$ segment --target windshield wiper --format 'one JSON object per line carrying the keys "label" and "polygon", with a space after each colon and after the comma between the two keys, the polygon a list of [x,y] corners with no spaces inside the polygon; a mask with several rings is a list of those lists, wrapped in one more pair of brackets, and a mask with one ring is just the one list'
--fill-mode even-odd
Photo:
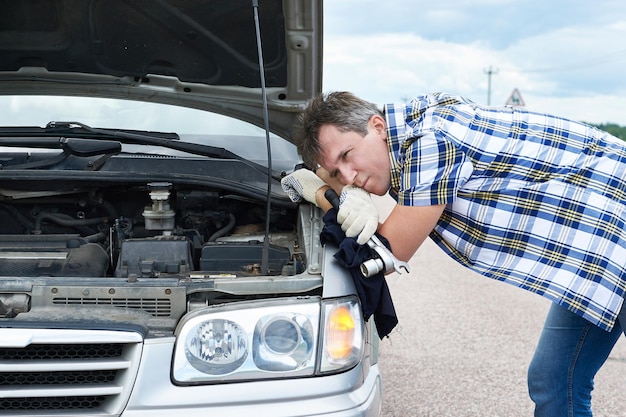
{"label": "windshield wiper", "polygon": [[117,154],[121,152],[121,146],[120,142],[111,140],[95,141],[86,139],[61,137],[49,138],[0,138],[0,144],[6,146],[28,148],[56,148],[63,149],[61,153],[48,158],[19,164],[5,164],[0,167],[3,170],[32,169],[39,169],[49,167],[60,163],[66,160],[72,155],[80,157],[90,157],[102,155],[99,159],[90,163],[90,169],[95,170],[112,155]]}
{"label": "windshield wiper", "polygon": [[[0,127],[0,144],[4,145],[12,139],[3,136],[18,137],[51,137],[80,138],[94,140],[115,140],[122,143],[133,144],[159,146],[192,154],[218,159],[231,159],[241,161],[264,174],[268,172],[267,167],[244,158],[224,148],[214,146],[180,141],[178,134],[174,133],[101,128],[94,128],[79,122],[63,122],[51,121],[44,128],[38,127]],[[281,173],[272,171],[272,179],[281,180]],[[24,142],[20,145],[13,145],[12,140],[10,146],[29,146]]]}
{"label": "windshield wiper", "polygon": [[151,144],[151,140],[180,140],[179,134],[174,133],[170,133],[146,131],[141,131],[121,129],[94,128],[79,122],[63,122],[51,121],[42,129],[46,134],[59,135],[78,137],[89,139],[116,139],[126,143]]}

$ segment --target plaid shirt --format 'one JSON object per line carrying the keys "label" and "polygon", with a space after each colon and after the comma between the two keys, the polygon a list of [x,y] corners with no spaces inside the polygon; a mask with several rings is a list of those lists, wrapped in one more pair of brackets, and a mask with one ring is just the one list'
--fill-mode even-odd
{"label": "plaid shirt", "polygon": [[408,104],[384,106],[392,170],[391,195],[402,205],[422,206],[446,203],[446,208],[431,235],[432,239],[456,261],[486,276],[507,282],[543,296],[569,309],[605,330],[611,330],[622,305],[626,283],[626,143],[592,127],[565,119],[510,107],[484,107],[458,96],[436,94],[419,97]]}

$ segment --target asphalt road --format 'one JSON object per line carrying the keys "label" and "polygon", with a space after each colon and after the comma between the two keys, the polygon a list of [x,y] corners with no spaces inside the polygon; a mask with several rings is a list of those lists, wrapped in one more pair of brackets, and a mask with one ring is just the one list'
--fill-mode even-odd
{"label": "asphalt road", "polygon": [[[399,319],[399,325],[381,344],[380,366],[383,377],[383,400],[382,415],[386,417],[430,416],[471,417],[512,417],[533,416],[533,405],[527,394],[526,373],[550,303],[541,297],[504,283],[485,278],[462,267],[450,259],[429,240],[420,249],[411,261],[411,274],[391,274],[387,278]],[[626,416],[626,340],[622,337],[597,377],[593,397],[594,417]]]}

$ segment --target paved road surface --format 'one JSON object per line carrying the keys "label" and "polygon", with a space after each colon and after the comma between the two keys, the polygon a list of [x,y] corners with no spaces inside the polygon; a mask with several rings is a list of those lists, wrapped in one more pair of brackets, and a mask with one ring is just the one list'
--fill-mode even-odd
{"label": "paved road surface", "polygon": [[[411,275],[393,274],[387,277],[399,318],[399,325],[389,337],[381,342],[381,366],[383,377],[383,417],[532,417],[533,406],[527,394],[526,371],[550,303],[545,299],[509,285],[479,276],[458,265],[428,240],[411,261]],[[597,377],[593,398],[594,417],[609,417],[626,416],[626,339],[622,337]]]}

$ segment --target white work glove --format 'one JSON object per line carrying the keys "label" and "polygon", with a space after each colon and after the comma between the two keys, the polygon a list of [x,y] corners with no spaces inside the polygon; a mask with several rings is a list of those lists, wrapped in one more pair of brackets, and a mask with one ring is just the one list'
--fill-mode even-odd
{"label": "white work glove", "polygon": [[378,213],[369,193],[361,188],[349,185],[344,187],[340,197],[340,207],[337,214],[337,220],[347,237],[357,237],[357,243],[361,245],[365,244],[376,231],[378,227]]}
{"label": "white work glove", "polygon": [[317,191],[320,188],[327,185],[322,179],[317,176],[314,172],[307,169],[299,169],[281,179],[281,184],[283,189],[288,195],[293,202],[300,202],[303,198],[317,206],[315,195]]}

